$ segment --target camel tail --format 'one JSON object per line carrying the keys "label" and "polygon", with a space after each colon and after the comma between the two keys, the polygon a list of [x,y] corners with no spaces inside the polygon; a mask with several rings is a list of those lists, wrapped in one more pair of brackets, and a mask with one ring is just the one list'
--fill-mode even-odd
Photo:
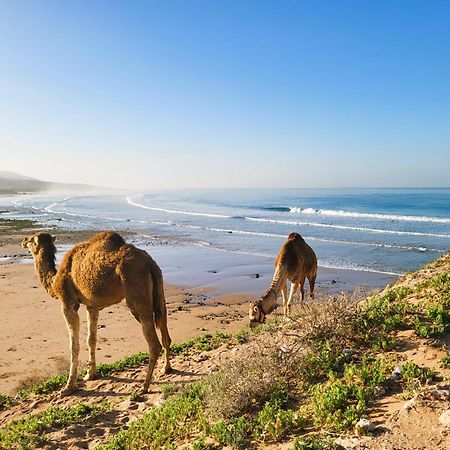
{"label": "camel tail", "polygon": [[167,321],[167,312],[164,292],[163,283],[163,277],[162,272],[158,265],[153,261],[150,268],[150,274],[152,278],[153,282],[153,306],[156,324],[158,328],[161,328],[161,325]]}

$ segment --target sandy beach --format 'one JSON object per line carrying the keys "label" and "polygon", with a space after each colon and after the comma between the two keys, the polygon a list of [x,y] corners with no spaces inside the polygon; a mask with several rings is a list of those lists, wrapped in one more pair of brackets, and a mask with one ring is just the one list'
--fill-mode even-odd
{"label": "sandy beach", "polygon": [[[218,251],[154,241],[147,248],[164,271],[166,300],[168,305],[168,325],[173,342],[180,342],[203,333],[226,332],[236,331],[247,325],[247,306],[249,301],[264,292],[270,283],[273,274],[272,259],[246,255],[223,253]],[[68,364],[68,336],[58,301],[51,299],[40,285],[35,273],[31,258],[20,245],[21,239],[34,230],[22,229],[14,231],[3,230],[0,240],[0,393],[11,394],[32,379],[45,379],[59,372],[65,372]],[[100,313],[97,354],[97,362],[112,362],[126,355],[147,350],[139,323],[134,319],[123,302]],[[350,292],[359,286],[364,292],[382,288],[394,280],[393,276],[364,272],[319,268],[318,281],[316,291],[319,302],[321,296],[337,294],[342,291]],[[57,231],[58,260],[71,245],[89,237],[93,232],[73,232]],[[80,359],[83,365],[87,361],[85,314],[81,307],[81,347]],[[137,237],[125,234],[127,241],[142,244]]]}

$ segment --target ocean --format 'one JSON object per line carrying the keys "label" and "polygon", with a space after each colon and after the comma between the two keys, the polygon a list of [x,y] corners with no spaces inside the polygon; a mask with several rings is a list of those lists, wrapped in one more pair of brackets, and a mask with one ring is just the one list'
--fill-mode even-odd
{"label": "ocean", "polygon": [[30,218],[40,221],[45,226],[55,226],[71,229],[127,229],[137,232],[144,239],[156,236],[211,249],[253,255],[274,257],[289,234],[294,231],[299,232],[316,252],[320,266],[325,267],[395,274],[415,270],[449,250],[450,246],[450,189],[235,189],[217,190],[171,190],[121,194],[113,193],[98,195],[25,195],[0,198],[0,207],[12,210],[3,217]]}

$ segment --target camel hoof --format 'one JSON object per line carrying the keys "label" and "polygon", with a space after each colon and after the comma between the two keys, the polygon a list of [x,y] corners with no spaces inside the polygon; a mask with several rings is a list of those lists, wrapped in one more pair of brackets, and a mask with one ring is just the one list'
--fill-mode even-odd
{"label": "camel hoof", "polygon": [[97,379],[97,374],[96,372],[94,373],[87,373],[83,378],[84,381],[88,381]]}
{"label": "camel hoof", "polygon": [[60,398],[64,397],[69,396],[74,392],[76,391],[76,387],[67,387],[66,385],[66,387],[59,391],[59,396]]}
{"label": "camel hoof", "polygon": [[138,390],[136,394],[138,395],[136,396],[142,396],[148,394],[148,388],[142,387],[142,388]]}

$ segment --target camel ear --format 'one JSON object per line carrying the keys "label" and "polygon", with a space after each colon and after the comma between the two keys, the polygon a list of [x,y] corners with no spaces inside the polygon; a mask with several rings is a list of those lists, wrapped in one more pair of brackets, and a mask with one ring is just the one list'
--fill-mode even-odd
{"label": "camel ear", "polygon": [[57,238],[58,237],[54,235],[50,237],[52,237],[53,242],[56,242]]}
{"label": "camel ear", "polygon": [[34,241],[37,246],[39,243],[39,241],[38,236],[34,236]]}

